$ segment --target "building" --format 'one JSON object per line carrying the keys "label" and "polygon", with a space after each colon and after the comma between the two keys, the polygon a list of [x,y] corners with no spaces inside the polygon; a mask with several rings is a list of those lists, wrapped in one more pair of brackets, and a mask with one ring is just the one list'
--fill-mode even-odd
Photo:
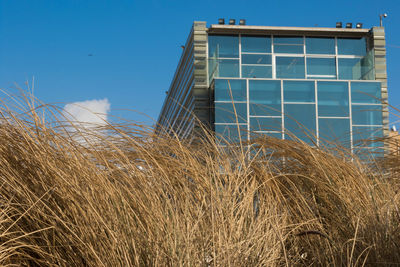
{"label": "building", "polygon": [[344,28],[337,24],[336,28],[277,27],[263,26],[235,25],[234,21],[226,25],[222,23],[207,26],[205,22],[194,22],[159,117],[156,131],[176,134],[181,138],[194,138],[203,124],[215,132],[217,137],[222,136],[234,141],[240,138],[247,140],[251,139],[253,134],[264,134],[281,139],[292,139],[296,136],[305,141],[320,145],[335,142],[356,152],[381,152],[384,147],[384,142],[367,142],[366,140],[382,138],[389,135],[388,123],[386,57],[384,28],[380,27],[365,29],[348,25]]}

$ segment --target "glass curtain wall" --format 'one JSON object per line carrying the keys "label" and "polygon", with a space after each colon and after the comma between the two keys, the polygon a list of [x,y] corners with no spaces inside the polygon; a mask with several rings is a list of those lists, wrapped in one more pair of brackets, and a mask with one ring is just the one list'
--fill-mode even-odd
{"label": "glass curtain wall", "polygon": [[208,35],[209,53],[209,78],[227,77],[238,78],[317,79],[350,80],[374,80],[373,51],[367,51],[366,38],[357,38],[290,36],[258,36],[238,35],[234,36],[214,35]]}
{"label": "glass curtain wall", "polygon": [[380,82],[371,81],[334,81],[318,80],[256,79],[234,79],[216,78],[214,82],[215,102],[215,130],[218,136],[222,136],[231,142],[236,142],[240,140],[250,140],[253,135],[264,134],[277,138],[293,140],[300,139],[310,144],[328,147],[336,144],[351,149],[356,153],[361,153],[367,151],[382,151],[383,142],[370,142],[383,137],[382,111]]}
{"label": "glass curtain wall", "polygon": [[383,142],[369,142],[383,136],[381,93],[381,84],[372,80],[374,76],[372,51],[367,51],[365,38],[313,37],[297,36],[258,36],[238,35],[236,36],[209,36],[209,76],[214,82],[215,130],[218,136],[230,141],[250,140],[253,135],[264,134],[278,138],[295,140],[300,139],[312,145],[330,146],[334,143],[353,150],[354,153],[369,151],[382,151]]}

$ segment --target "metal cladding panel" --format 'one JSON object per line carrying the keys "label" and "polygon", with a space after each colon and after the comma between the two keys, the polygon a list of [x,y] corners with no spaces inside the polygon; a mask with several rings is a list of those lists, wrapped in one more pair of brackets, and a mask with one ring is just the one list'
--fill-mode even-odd
{"label": "metal cladding panel", "polygon": [[[373,41],[374,56],[375,68],[375,79],[381,82],[381,86],[383,107],[383,113],[382,115],[384,128],[383,131],[385,137],[389,136],[389,121],[388,100],[387,85],[387,81],[386,50],[385,33],[383,27],[373,27],[371,30]],[[388,148],[388,144],[384,145]]]}

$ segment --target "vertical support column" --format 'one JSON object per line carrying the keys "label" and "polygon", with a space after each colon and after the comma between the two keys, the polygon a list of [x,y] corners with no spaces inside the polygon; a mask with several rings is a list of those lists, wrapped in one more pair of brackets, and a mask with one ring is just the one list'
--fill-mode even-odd
{"label": "vertical support column", "polygon": [[[383,102],[388,103],[388,96],[387,75],[386,60],[385,33],[383,27],[372,27],[372,33],[374,54],[375,76],[375,80],[381,82],[381,97]],[[389,137],[389,117],[388,104],[383,104],[383,115],[382,113],[383,121],[383,131],[384,137]],[[388,144],[385,144],[385,148],[388,149]]]}
{"label": "vertical support column", "polygon": [[207,62],[207,33],[206,22],[199,21],[195,21],[193,25],[193,46],[194,64],[193,68],[194,74],[194,86],[192,91],[194,100],[194,114],[196,122],[195,123],[194,130],[195,134],[201,133],[202,126],[210,127],[210,113],[211,109],[210,96],[208,85]]}

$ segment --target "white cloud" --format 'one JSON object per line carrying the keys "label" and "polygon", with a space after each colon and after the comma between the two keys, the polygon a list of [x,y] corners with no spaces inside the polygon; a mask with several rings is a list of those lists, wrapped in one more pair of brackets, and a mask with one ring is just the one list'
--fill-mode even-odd
{"label": "white cloud", "polygon": [[101,136],[107,135],[105,131],[101,130],[94,132],[95,127],[103,126],[107,124],[107,117],[110,110],[110,104],[108,99],[103,99],[99,100],[89,100],[80,102],[76,102],[70,103],[65,105],[62,112],[63,115],[67,121],[66,127],[65,129],[74,140],[82,144],[82,145],[86,145],[88,142],[93,144],[101,141]]}
{"label": "white cloud", "polygon": [[84,127],[99,126],[105,125],[107,121],[107,116],[110,109],[110,104],[108,99],[103,99],[99,100],[90,100],[79,102],[75,102],[64,105],[63,114],[69,121]]}

